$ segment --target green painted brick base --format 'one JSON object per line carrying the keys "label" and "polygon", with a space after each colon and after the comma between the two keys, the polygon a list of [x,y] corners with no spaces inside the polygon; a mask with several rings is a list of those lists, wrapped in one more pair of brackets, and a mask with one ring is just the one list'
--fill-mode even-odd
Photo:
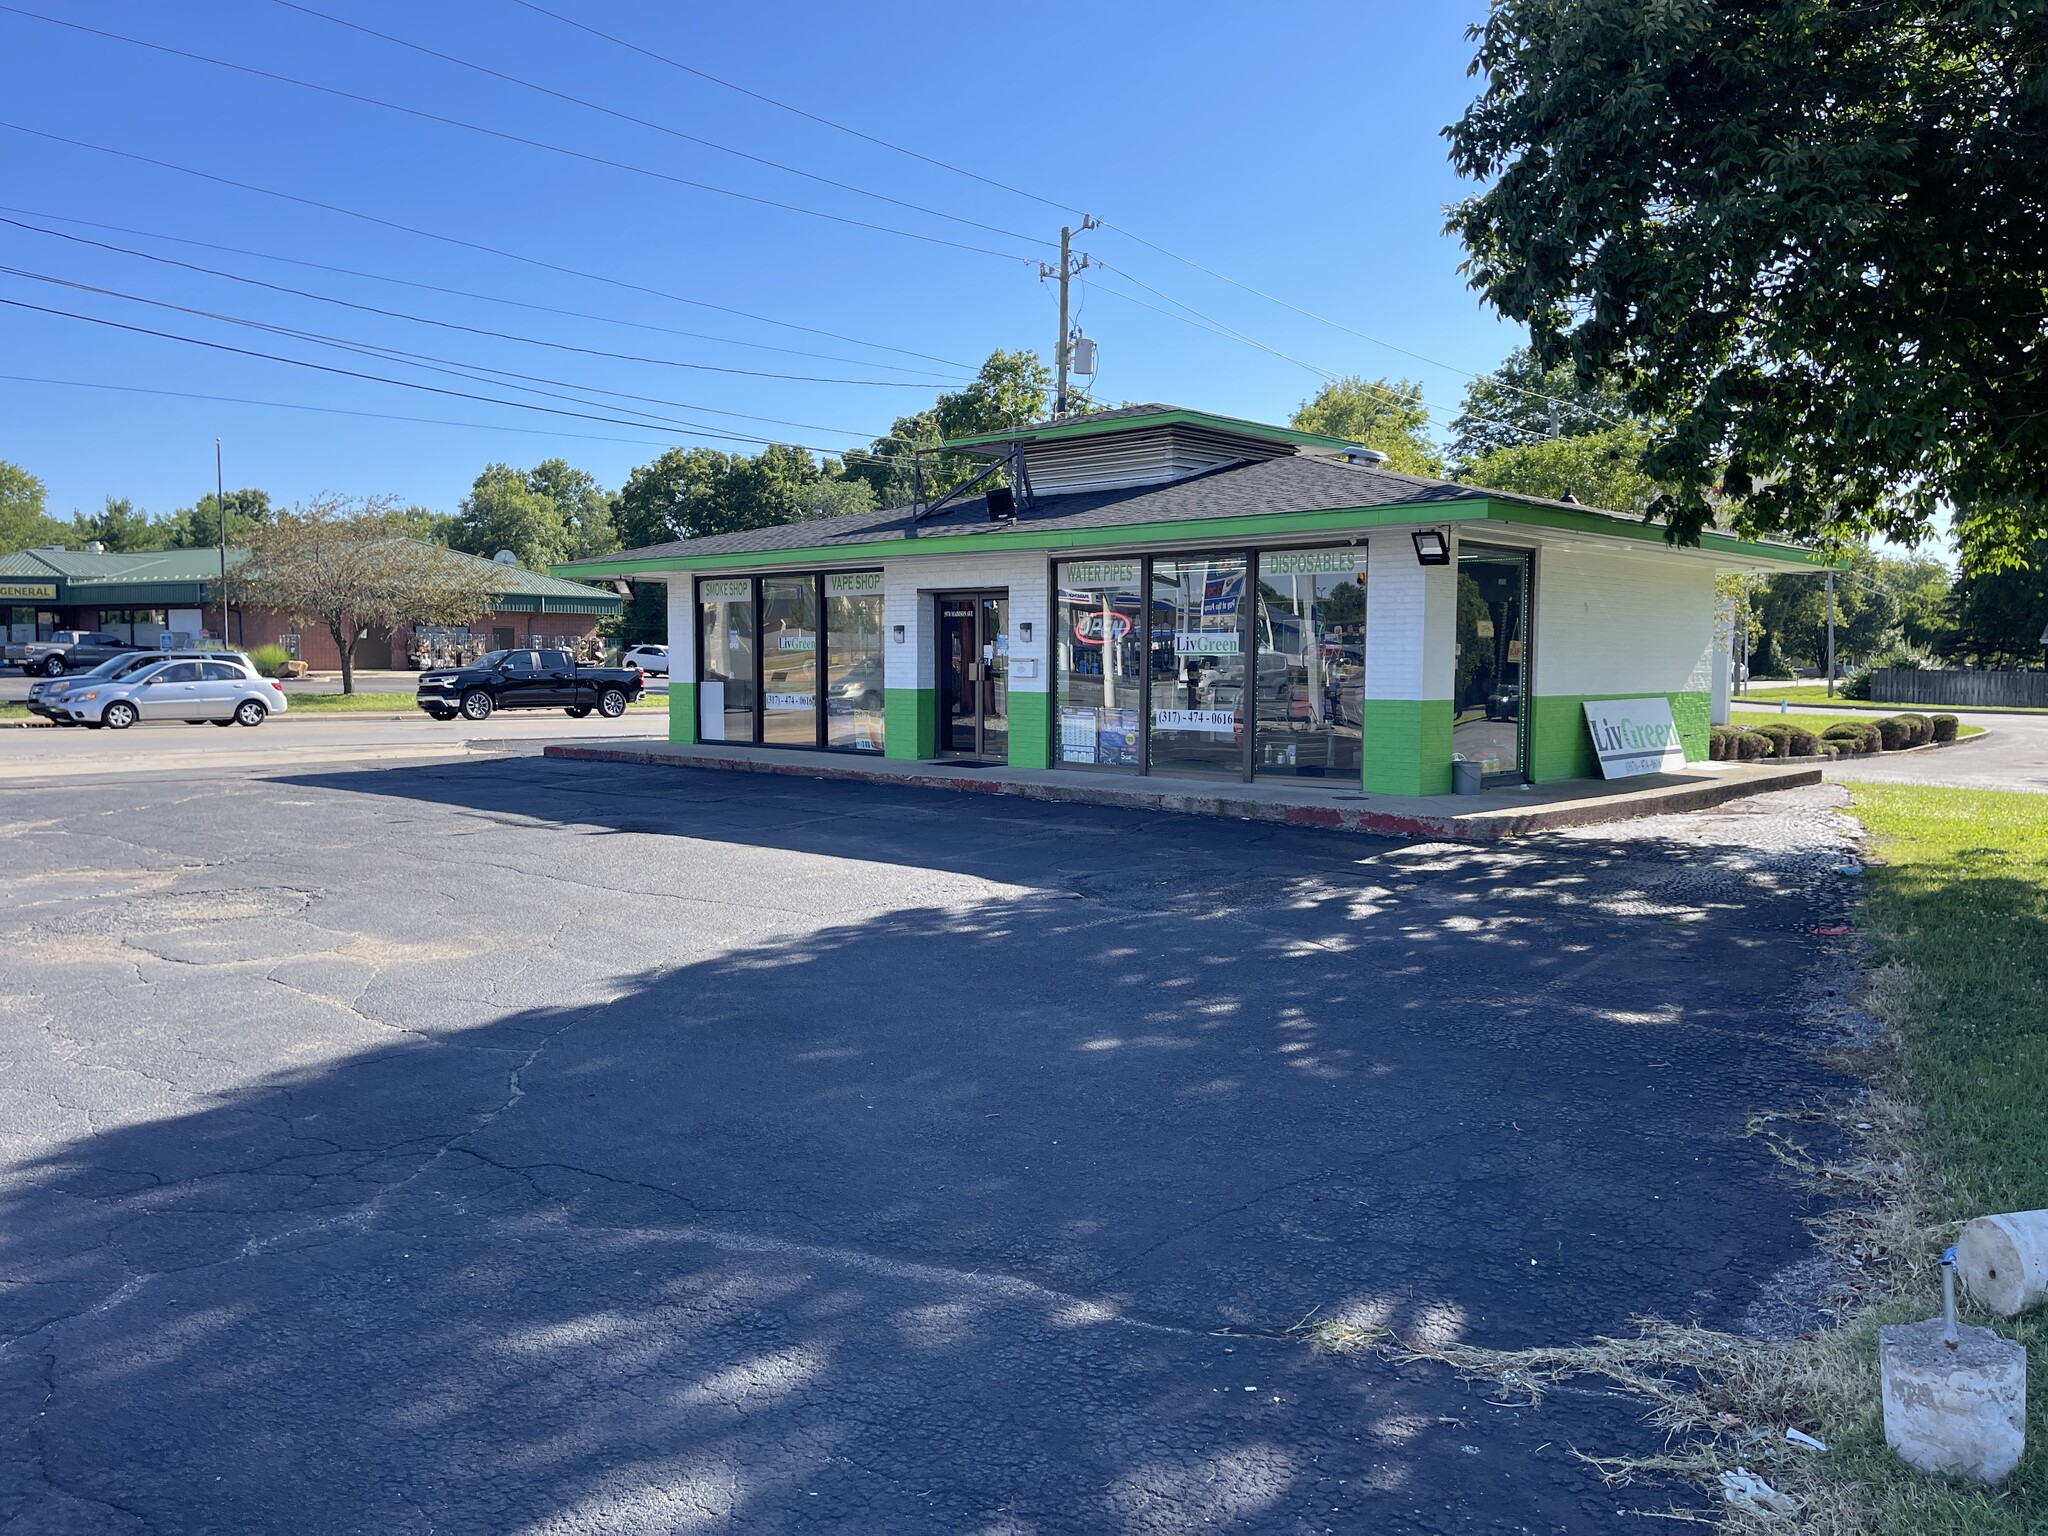
{"label": "green painted brick base", "polygon": [[1366,699],[1363,703],[1362,756],[1362,787],[1366,792],[1401,795],[1433,795],[1450,793],[1453,711],[1450,700],[1392,700]]}
{"label": "green painted brick base", "polygon": [[1538,696],[1533,702],[1530,724],[1530,779],[1536,783],[1597,775],[1598,765],[1583,713],[1583,704],[1589,699],[1668,698],[1688,761],[1707,760],[1711,703],[1706,692],[1671,693],[1612,693],[1578,696]]}
{"label": "green painted brick base", "polygon": [[887,688],[884,693],[885,757],[911,760],[929,759],[937,753],[936,690]]}
{"label": "green painted brick base", "polygon": [[1008,694],[1008,765],[1019,769],[1045,769],[1051,764],[1050,727],[1050,695],[1042,692],[1023,692],[1012,688]]}
{"label": "green painted brick base", "polygon": [[680,683],[671,681],[668,693],[668,740],[678,744],[696,744],[698,740],[698,726],[697,685],[693,683]]}

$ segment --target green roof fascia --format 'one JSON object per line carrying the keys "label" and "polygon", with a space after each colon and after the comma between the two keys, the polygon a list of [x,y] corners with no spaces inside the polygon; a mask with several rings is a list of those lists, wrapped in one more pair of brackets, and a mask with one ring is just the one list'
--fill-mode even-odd
{"label": "green roof fascia", "polygon": [[57,604],[117,608],[141,606],[212,606],[207,594],[218,586],[216,577],[210,580],[86,582],[58,580]]}
{"label": "green roof fascia", "polygon": [[593,593],[589,598],[575,598],[517,592],[497,594],[494,611],[527,613],[594,614],[600,616],[615,616],[623,611],[625,600],[617,596]]}
{"label": "green roof fascia", "polygon": [[[1661,525],[1601,513],[1524,502],[1493,496],[1487,498],[1487,519],[1521,525],[1644,541],[1675,548],[1689,548],[1669,544]],[[1823,568],[1830,562],[1822,553],[1793,546],[1763,543],[1712,531],[1703,531],[1698,548],[1701,552],[1734,556],[1781,565],[1789,569]]]}
{"label": "green roof fascia", "polygon": [[655,572],[713,570],[761,566],[813,567],[825,561],[841,563],[910,556],[1020,550],[1052,550],[1239,537],[1281,536],[1455,520],[1477,520],[1488,516],[1484,497],[1452,502],[1335,509],[1057,530],[1026,526],[995,532],[926,535],[913,540],[900,537],[788,549],[612,561],[600,567],[578,566],[579,573],[622,577]]}
{"label": "green roof fascia", "polygon": [[1031,430],[973,434],[943,441],[937,447],[948,449],[990,446],[1015,442],[1037,443],[1178,425],[1186,425],[1298,445],[1339,449],[1357,447],[1351,440],[1192,410],[1178,409],[1145,415],[1094,422],[1086,415]]}

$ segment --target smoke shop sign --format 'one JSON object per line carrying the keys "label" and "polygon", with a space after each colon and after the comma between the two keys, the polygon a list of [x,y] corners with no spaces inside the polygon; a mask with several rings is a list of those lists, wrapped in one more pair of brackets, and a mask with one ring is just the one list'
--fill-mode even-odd
{"label": "smoke shop sign", "polygon": [[1685,765],[1684,749],[1666,697],[1586,702],[1582,706],[1604,779],[1612,779],[1650,773],[1680,771]]}
{"label": "smoke shop sign", "polygon": [[752,590],[750,580],[743,579],[726,579],[704,580],[699,583],[699,596],[702,601],[744,600],[751,597]]}

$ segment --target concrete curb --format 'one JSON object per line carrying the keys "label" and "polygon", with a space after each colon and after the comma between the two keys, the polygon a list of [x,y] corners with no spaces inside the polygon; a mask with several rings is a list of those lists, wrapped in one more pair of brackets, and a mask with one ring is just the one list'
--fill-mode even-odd
{"label": "concrete curb", "polygon": [[1095,782],[1054,783],[951,774],[868,770],[853,765],[700,755],[685,759],[647,748],[550,745],[542,753],[549,758],[836,780],[1193,815],[1206,815],[1388,836],[1491,842],[1537,832],[1709,808],[1737,798],[1824,782],[1821,768],[1790,768],[1771,777],[1665,786],[1521,810],[1442,815],[1320,805],[1279,804],[1223,790],[1213,793],[1167,791]]}

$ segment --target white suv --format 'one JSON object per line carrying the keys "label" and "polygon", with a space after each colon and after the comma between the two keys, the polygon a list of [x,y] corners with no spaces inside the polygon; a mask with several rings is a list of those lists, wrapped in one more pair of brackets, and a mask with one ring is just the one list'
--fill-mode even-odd
{"label": "white suv", "polygon": [[622,667],[639,667],[644,673],[666,677],[669,672],[668,646],[664,644],[644,644],[632,646],[624,651],[619,662]]}

